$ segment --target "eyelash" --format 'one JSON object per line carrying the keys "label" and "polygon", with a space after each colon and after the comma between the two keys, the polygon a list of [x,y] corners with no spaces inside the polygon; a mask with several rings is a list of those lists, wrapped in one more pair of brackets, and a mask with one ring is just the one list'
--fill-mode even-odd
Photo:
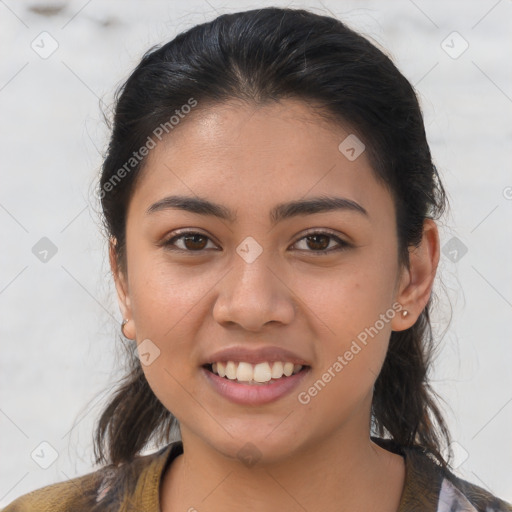
{"label": "eyelash", "polygon": [[[329,231],[312,231],[306,233],[306,234],[293,243],[293,245],[311,236],[318,235],[323,235],[335,240],[339,247],[334,248],[314,251],[315,250],[299,250],[311,253],[315,255],[324,255],[345,250],[351,247],[351,244],[343,240]],[[188,235],[199,235],[206,238],[211,241],[210,237],[200,232],[192,231],[183,231],[176,234],[169,239],[163,242],[162,245],[169,250],[186,253],[201,253],[205,251],[205,249],[195,250],[197,251],[172,247],[176,241],[182,239]]]}

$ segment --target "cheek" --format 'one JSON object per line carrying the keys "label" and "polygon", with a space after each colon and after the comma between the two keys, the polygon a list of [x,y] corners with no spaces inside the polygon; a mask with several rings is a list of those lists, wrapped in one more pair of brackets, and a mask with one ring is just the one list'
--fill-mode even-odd
{"label": "cheek", "polygon": [[181,421],[185,417],[188,423],[204,425],[208,421],[207,412],[209,408],[207,403],[203,403],[201,396],[194,387],[194,380],[188,374],[190,370],[184,361],[181,365],[179,361],[170,362],[167,354],[162,352],[160,357],[147,367],[143,365],[143,369],[145,377],[154,394],[166,409]]}
{"label": "cheek", "polygon": [[205,300],[215,281],[213,273],[199,272],[197,268],[175,265],[166,260],[159,252],[153,250],[153,254],[136,253],[129,271],[130,289],[132,300],[132,310],[137,328],[137,339],[142,339],[147,337],[162,340],[166,338],[180,338],[179,333],[197,314],[198,309]]}
{"label": "cheek", "polygon": [[397,313],[392,307],[393,296],[392,292],[396,269],[389,257],[386,262],[370,256],[364,255],[334,271],[332,269],[321,276],[297,277],[295,290],[306,305],[305,312],[314,323],[318,337],[315,341],[319,364],[311,387],[301,389],[307,394],[305,401],[311,398],[311,406],[316,401],[318,407],[330,407],[334,404],[338,404],[336,409],[341,416],[361,401],[372,389],[386,356],[391,330],[391,321]]}
{"label": "cheek", "polygon": [[[337,336],[325,337],[319,341],[319,363],[311,380],[299,390],[298,398],[299,404],[305,404],[315,412],[314,417],[323,418],[320,423],[325,423],[325,428],[335,426],[353,416],[362,413],[361,405],[370,403],[373,387],[381,369],[386,356],[389,341],[390,329],[388,322],[377,320],[370,324],[364,321],[363,315],[358,311],[359,317],[340,318],[336,327]],[[370,325],[359,329],[356,325]]]}
{"label": "cheek", "polygon": [[197,414],[190,396],[196,397],[194,386],[197,377],[199,356],[195,342],[200,325],[198,318],[208,313],[204,310],[208,292],[213,284],[204,279],[183,277],[160,265],[153,265],[150,272],[141,273],[133,279],[133,297],[132,306],[136,329],[137,343],[146,343],[148,338],[158,355],[150,365],[143,365],[144,374],[154,393],[167,409],[179,416]]}
{"label": "cheek", "polygon": [[[335,268],[322,269],[322,272],[309,273],[298,270],[291,276],[291,287],[304,305],[304,314],[314,322],[324,345],[332,350],[340,351],[359,336],[364,343],[368,329],[374,334],[374,326],[382,334],[381,338],[387,339],[391,331],[390,322],[396,311],[392,308],[394,283],[396,278],[397,268],[391,257],[376,257],[369,251],[360,251]],[[394,252],[391,247],[390,254]],[[384,314],[384,324],[382,319]]]}

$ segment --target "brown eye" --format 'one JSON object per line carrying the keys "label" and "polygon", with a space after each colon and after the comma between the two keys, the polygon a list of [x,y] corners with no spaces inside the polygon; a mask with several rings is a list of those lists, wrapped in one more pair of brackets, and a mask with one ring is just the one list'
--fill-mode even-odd
{"label": "brown eye", "polygon": [[307,242],[309,248],[316,250],[326,250],[329,246],[329,242],[331,237],[321,234],[317,235],[311,235],[306,237]]}
{"label": "brown eye", "polygon": [[203,249],[206,245],[207,237],[199,234],[193,234],[191,235],[185,235],[183,238],[184,244],[187,249],[194,250],[199,250]]}
{"label": "brown eye", "polygon": [[[207,236],[201,233],[191,232],[186,232],[173,237],[164,243],[164,246],[169,248],[173,250],[180,250],[186,252],[200,252],[205,249],[207,245],[210,240]],[[181,246],[180,246],[175,242],[180,242]]]}
{"label": "brown eye", "polygon": [[[305,241],[305,248],[299,248],[300,251],[308,252],[314,254],[325,254],[343,250],[349,248],[350,244],[341,239],[337,236],[328,232],[313,232],[298,240],[294,245],[298,244],[301,242]],[[333,241],[335,242],[333,246],[331,245]]]}

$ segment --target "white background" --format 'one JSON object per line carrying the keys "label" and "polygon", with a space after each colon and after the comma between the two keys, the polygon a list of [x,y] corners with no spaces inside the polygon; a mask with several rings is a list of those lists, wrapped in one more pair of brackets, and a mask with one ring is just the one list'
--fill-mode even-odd
{"label": "white background", "polygon": [[[512,1],[426,1],[418,0],[293,2],[145,1],[55,0],[52,10],[46,2],[2,0],[0,4],[0,137],[1,145],[0,218],[2,246],[0,268],[1,362],[0,389],[0,506],[38,487],[92,471],[91,431],[102,402],[100,393],[118,377],[122,361],[117,323],[121,320],[110,277],[98,206],[92,194],[108,135],[99,106],[99,97],[109,105],[114,91],[153,44],[164,43],[192,25],[212,19],[218,14],[272,5],[309,8],[320,14],[332,13],[385,48],[420,95],[431,150],[450,196],[451,210],[442,223],[442,246],[455,236],[460,240],[457,262],[445,249],[440,265],[437,292],[440,302],[435,319],[440,343],[433,379],[435,388],[448,404],[444,408],[456,446],[458,474],[512,502],[512,339],[512,175],[511,171],[512,83],[510,52],[512,45]],[[59,45],[55,52],[44,60],[32,48],[46,30]],[[44,264],[31,251],[41,237],[49,237],[58,252]],[[40,442],[48,442],[59,456],[47,470],[39,467],[30,456],[33,450],[50,458],[52,449]],[[461,258],[460,242],[468,249]],[[470,46],[457,58],[452,58],[466,46]]]}

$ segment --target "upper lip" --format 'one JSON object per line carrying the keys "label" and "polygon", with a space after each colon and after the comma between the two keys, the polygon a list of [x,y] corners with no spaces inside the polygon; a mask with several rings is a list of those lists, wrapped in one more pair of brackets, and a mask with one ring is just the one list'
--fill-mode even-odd
{"label": "upper lip", "polygon": [[274,361],[289,362],[305,366],[309,366],[308,362],[293,352],[277,346],[268,346],[250,349],[245,346],[233,346],[218,351],[208,356],[202,365],[217,362],[231,361],[236,362],[247,362],[253,364],[264,362],[276,362]]}

